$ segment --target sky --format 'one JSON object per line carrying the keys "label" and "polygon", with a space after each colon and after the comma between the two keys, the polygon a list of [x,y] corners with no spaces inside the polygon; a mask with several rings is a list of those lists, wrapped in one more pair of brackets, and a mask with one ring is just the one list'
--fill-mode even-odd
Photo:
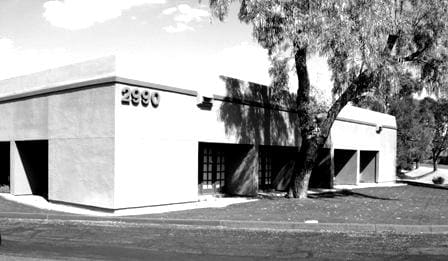
{"label": "sky", "polygon": [[[232,6],[227,20],[223,23],[211,17],[206,0],[201,3],[197,0],[188,1],[176,0],[0,0],[0,79],[3,79],[109,55],[117,55],[128,61],[132,70],[144,74],[157,80],[162,77],[172,79],[175,85],[180,85],[185,78],[204,78],[225,75],[264,84],[270,84],[268,72],[269,62],[266,50],[258,46],[251,34],[251,26],[240,22],[237,18],[238,4]],[[331,81],[325,60],[317,57],[311,57],[309,67],[311,83],[319,88],[329,92]],[[297,86],[293,75],[291,86]]]}

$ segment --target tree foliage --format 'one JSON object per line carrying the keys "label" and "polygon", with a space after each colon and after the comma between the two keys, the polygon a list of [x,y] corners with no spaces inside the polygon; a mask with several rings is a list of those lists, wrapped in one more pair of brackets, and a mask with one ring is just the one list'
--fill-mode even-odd
{"label": "tree foliage", "polygon": [[442,152],[448,149],[448,100],[444,99],[435,100],[431,98],[424,98],[420,103],[420,114],[427,119],[427,127],[431,130],[432,134],[432,139],[430,142],[431,152],[432,152],[431,156],[433,161],[433,167],[435,172],[437,169],[437,163],[440,156]]}
{"label": "tree foliage", "polygon": [[389,113],[396,117],[397,125],[397,168],[402,169],[411,169],[413,163],[418,163],[427,158],[431,155],[431,143],[434,136],[432,128],[434,120],[430,112],[423,113],[419,101],[414,99],[410,95],[401,99],[398,99],[392,102],[390,108]]}
{"label": "tree foliage", "polygon": [[[239,19],[252,26],[254,39],[267,50],[273,62],[273,88],[282,88],[287,80],[282,72],[290,69],[286,60],[291,61],[298,79],[297,106],[302,144],[300,149],[304,158],[298,159],[298,169],[291,179],[289,195],[302,198],[306,196],[309,178],[317,157],[317,152],[323,145],[337,115],[346,104],[363,96],[375,96],[380,94],[386,98],[400,93],[400,79],[409,69],[420,72],[423,77],[442,79],[443,73],[428,64],[436,65],[443,60],[444,49],[447,45],[447,23],[448,1],[424,0],[302,0],[241,0],[240,4]],[[307,59],[311,54],[318,54],[327,58],[332,73],[334,102],[326,112],[326,117],[316,127],[315,113],[310,81],[308,76]],[[224,21],[233,0],[210,0],[210,6],[214,16]]]}

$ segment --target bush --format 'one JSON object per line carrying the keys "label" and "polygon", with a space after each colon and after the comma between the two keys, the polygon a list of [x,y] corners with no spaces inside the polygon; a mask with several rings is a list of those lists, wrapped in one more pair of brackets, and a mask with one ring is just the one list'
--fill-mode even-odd
{"label": "bush", "polygon": [[435,185],[436,184],[443,184],[445,180],[443,177],[439,176],[435,177],[432,179],[432,181]]}
{"label": "bush", "polygon": [[7,185],[0,185],[0,193],[9,193],[10,191],[10,187]]}

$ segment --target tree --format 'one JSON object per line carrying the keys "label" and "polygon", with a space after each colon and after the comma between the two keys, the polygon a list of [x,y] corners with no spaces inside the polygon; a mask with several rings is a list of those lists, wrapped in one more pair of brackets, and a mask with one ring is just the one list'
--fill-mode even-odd
{"label": "tree", "polygon": [[[288,195],[294,197],[303,198],[307,197],[308,182],[317,157],[317,152],[323,145],[338,114],[347,103],[373,90],[379,90],[387,95],[398,93],[397,77],[405,71],[405,64],[410,63],[418,69],[426,62],[421,58],[430,52],[446,38],[446,17],[448,1],[412,0],[380,0],[376,1],[360,0],[356,1],[352,0],[241,0],[240,5],[239,20],[252,25],[254,37],[262,47],[266,49],[271,57],[282,57],[292,60],[298,80],[297,107],[301,137],[301,158],[297,160],[298,169],[291,178]],[[333,74],[333,87],[334,101],[326,113],[326,117],[318,122],[314,121],[315,116],[312,108],[311,85],[308,75],[307,58],[313,52],[328,58],[328,62]],[[210,0],[210,6],[213,14],[222,21],[227,14],[233,0]],[[288,63],[276,63],[277,69],[288,70]]]}
{"label": "tree", "polygon": [[434,113],[435,122],[434,129],[434,138],[432,144],[432,152],[433,166],[435,172],[438,168],[438,160],[442,152],[448,150],[448,100],[444,99],[438,101]]}
{"label": "tree", "polygon": [[389,113],[396,117],[397,125],[397,169],[410,169],[415,162],[418,168],[418,163],[427,158],[431,155],[431,143],[434,136],[432,126],[434,121],[431,113],[423,113],[419,105],[419,101],[414,99],[409,94],[409,96],[398,99],[392,102],[390,108]]}
{"label": "tree", "polygon": [[423,86],[420,81],[413,76],[410,72],[399,73],[397,80],[397,84],[399,85],[399,89],[398,93],[391,94],[388,90],[380,89],[377,88],[358,97],[353,100],[353,104],[359,107],[364,108],[383,113],[391,114],[397,117],[405,117],[410,116],[395,110],[402,105],[401,102],[404,99],[408,100],[412,100],[412,105],[416,102],[412,99],[413,95],[422,92]]}
{"label": "tree", "polygon": [[428,125],[432,132],[433,137],[430,143],[432,154],[433,168],[434,172],[438,170],[438,160],[442,152],[448,149],[448,100],[444,99],[435,100],[431,98],[424,98],[420,103],[420,113],[423,115],[431,115],[426,117],[430,119]]}

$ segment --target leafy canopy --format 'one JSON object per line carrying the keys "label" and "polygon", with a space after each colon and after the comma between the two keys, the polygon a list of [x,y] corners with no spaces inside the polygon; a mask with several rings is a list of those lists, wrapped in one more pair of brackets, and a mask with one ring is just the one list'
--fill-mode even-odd
{"label": "leafy canopy", "polygon": [[[267,49],[277,73],[273,73],[273,87],[284,88],[288,80],[284,77],[280,79],[275,76],[283,75],[280,70],[290,71],[288,60],[292,60],[297,49],[306,46],[309,55],[313,53],[326,57],[333,74],[333,91],[335,98],[339,97],[362,72],[372,72],[374,82],[370,87],[374,86],[376,92],[398,94],[400,88],[399,79],[406,71],[419,72],[424,80],[432,83],[425,86],[434,91],[446,88],[441,83],[446,79],[447,45],[447,22],[448,4],[446,0],[439,1],[433,0],[324,0],[241,0],[240,5],[239,17],[241,21],[251,24],[253,28],[253,36],[263,48]],[[210,5],[214,15],[223,21],[233,0],[210,0]],[[367,91],[362,94],[369,95]]]}

